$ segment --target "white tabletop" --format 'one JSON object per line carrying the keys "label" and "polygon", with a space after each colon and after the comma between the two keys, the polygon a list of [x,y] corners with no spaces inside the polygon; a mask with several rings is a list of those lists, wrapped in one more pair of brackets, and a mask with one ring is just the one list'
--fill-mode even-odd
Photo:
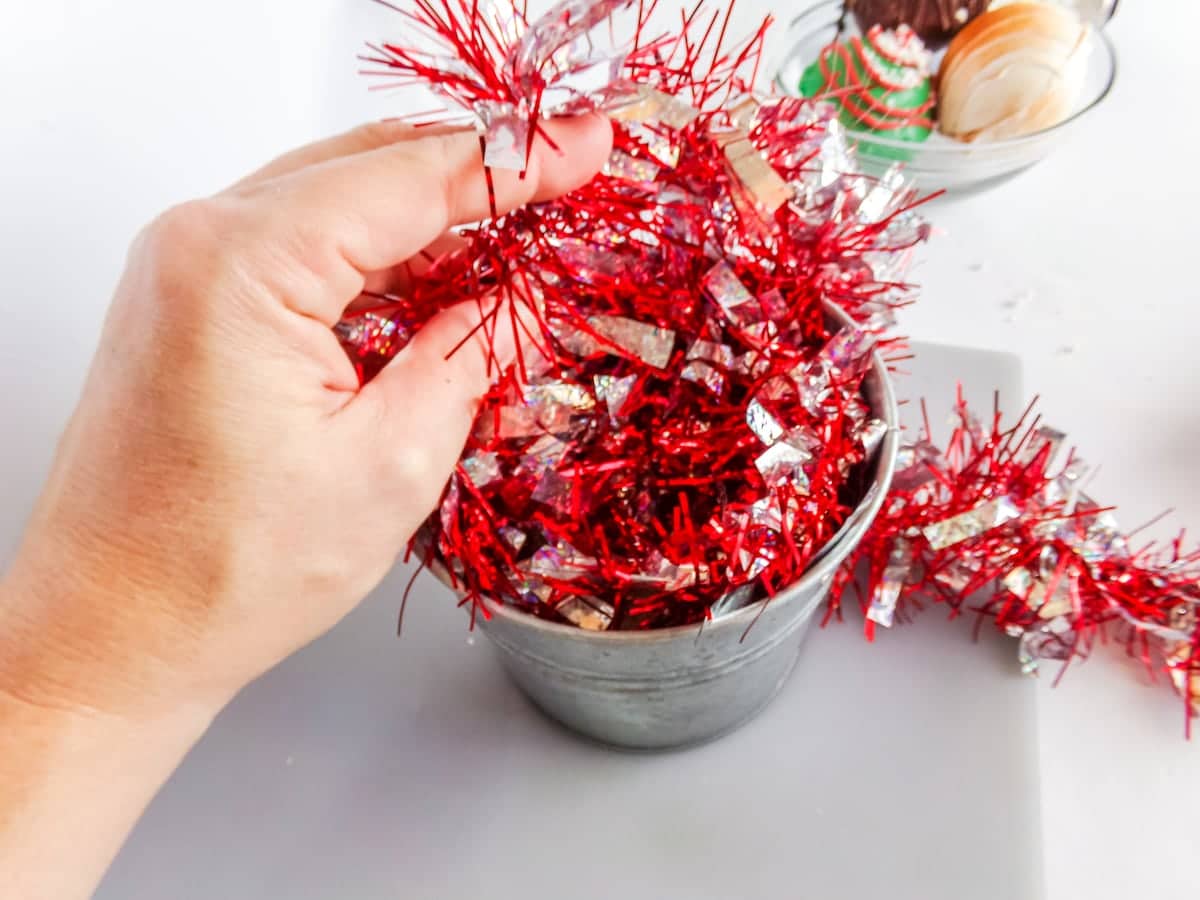
{"label": "white tabletop", "polygon": [[[5,49],[0,55],[0,388],[0,565],[8,559],[82,377],[126,244],[139,225],[170,203],[217,188],[277,151],[388,108],[363,96],[351,59],[357,39],[377,34],[366,0],[328,0],[283,4],[266,0],[214,0],[204,5],[167,5],[140,0],[108,5],[46,0],[5,9]],[[1193,475],[1200,368],[1193,362],[1200,321],[1195,218],[1200,192],[1193,168],[1200,130],[1191,108],[1200,87],[1192,37],[1200,26],[1200,6],[1188,0],[1124,4],[1111,30],[1121,56],[1120,80],[1107,106],[1083,123],[1056,156],[994,192],[937,203],[929,212],[942,234],[927,249],[917,274],[926,292],[902,324],[919,339],[1015,351],[1024,360],[1026,385],[1042,395],[1044,412],[1102,467],[1093,484],[1095,496],[1120,505],[1131,527],[1171,506],[1178,514],[1151,531],[1162,536],[1183,523],[1200,528],[1200,484]],[[1162,683],[1150,688],[1137,668],[1114,653],[1102,652],[1053,690],[1039,691],[1039,717],[1047,894],[1053,900],[1183,895],[1196,886],[1194,798],[1200,795],[1200,747],[1183,743],[1182,707]],[[742,21],[769,4],[743,3]]]}

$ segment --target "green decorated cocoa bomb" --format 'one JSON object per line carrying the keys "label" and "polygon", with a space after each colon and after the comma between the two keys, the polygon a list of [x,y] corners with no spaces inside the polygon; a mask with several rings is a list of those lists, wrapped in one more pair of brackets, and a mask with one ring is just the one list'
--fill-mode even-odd
{"label": "green decorated cocoa bomb", "polygon": [[873,133],[908,142],[924,142],[934,129],[933,111],[935,99],[930,72],[930,54],[916,33],[902,24],[892,31],[873,26],[864,37],[855,36],[843,41],[835,41],[822,50],[817,60],[804,71],[799,87],[803,96],[827,100],[839,107],[839,118],[846,127],[855,131]]}

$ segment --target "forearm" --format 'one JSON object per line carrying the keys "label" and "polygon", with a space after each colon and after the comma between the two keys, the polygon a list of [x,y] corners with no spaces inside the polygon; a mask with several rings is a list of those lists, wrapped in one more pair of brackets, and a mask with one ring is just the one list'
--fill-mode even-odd
{"label": "forearm", "polygon": [[64,695],[62,681],[49,675],[61,667],[5,612],[29,603],[23,589],[11,581],[0,584],[0,651],[8,657],[0,671],[0,894],[31,900],[64,900],[89,897],[145,806],[207,726],[212,716],[206,707],[181,703],[178,707],[140,715],[97,709],[75,699],[86,696],[86,684],[74,695]]}

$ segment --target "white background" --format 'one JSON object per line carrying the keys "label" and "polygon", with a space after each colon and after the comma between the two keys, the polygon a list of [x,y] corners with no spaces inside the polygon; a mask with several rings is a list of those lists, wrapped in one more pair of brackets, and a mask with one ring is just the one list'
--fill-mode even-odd
{"label": "white background", "polygon": [[[367,96],[352,59],[359,39],[379,36],[382,19],[365,0],[211,0],[206,4],[3,0],[0,59],[0,566],[8,561],[78,387],[128,242],[140,224],[173,202],[216,190],[275,153],[355,121],[396,113],[398,100]],[[1070,434],[1088,460],[1104,464],[1091,493],[1122,508],[1122,520],[1131,527],[1172,506],[1177,514],[1150,531],[1161,536],[1183,524],[1200,525],[1200,485],[1195,476],[1200,323],[1195,158],[1200,142],[1194,103],[1200,84],[1195,48],[1200,6],[1188,0],[1128,0],[1110,29],[1121,56],[1120,80],[1108,104],[1082,124],[1056,156],[995,191],[936,203],[929,212],[940,232],[915,272],[925,296],[902,320],[912,337],[1017,352],[1050,421]],[[1048,896],[1052,899],[1194,896],[1200,883],[1195,805],[1200,793],[1200,742],[1184,743],[1182,708],[1163,684],[1151,688],[1140,670],[1114,652],[1105,652],[1038,696]],[[768,3],[743,3],[742,22],[766,12]]]}

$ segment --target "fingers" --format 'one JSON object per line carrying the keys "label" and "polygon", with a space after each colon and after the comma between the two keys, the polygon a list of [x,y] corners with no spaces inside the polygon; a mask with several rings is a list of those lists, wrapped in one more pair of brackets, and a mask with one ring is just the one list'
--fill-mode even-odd
{"label": "fingers", "polygon": [[514,363],[519,353],[527,355],[533,346],[525,332],[538,333],[531,312],[521,303],[491,298],[483,302],[467,301],[445,310],[423,327],[406,347],[348,405],[343,413],[374,424],[377,432],[369,439],[378,442],[385,459],[394,462],[398,470],[388,476],[419,508],[417,522],[431,510],[462,451],[481,399],[499,373]]}
{"label": "fingers", "polygon": [[[454,232],[446,232],[435,239],[410,259],[390,269],[370,273],[366,278],[364,291],[376,294],[399,294],[408,290],[414,277],[424,274],[435,264],[444,257],[466,246],[466,240]],[[355,304],[351,304],[348,311],[353,311]]]}
{"label": "fingers", "polygon": [[[416,254],[451,226],[490,217],[489,189],[476,134],[462,132],[403,141],[368,151],[338,158],[248,187],[243,195],[260,220],[257,227],[290,253],[298,264],[317,273],[326,283],[346,285],[344,267],[348,265],[361,275],[390,268]],[[540,138],[535,141],[525,179],[508,170],[491,170],[496,212],[503,213],[532,200],[549,199],[587,182],[602,165],[611,148],[611,129],[606,119],[596,115],[541,123],[559,150]],[[303,304],[297,311],[333,325],[353,298],[332,292],[307,292],[293,301]]]}
{"label": "fingers", "polygon": [[341,134],[315,142],[282,155],[233,185],[230,190],[235,192],[327,161],[373,150],[402,141],[467,130],[459,127],[430,126],[418,128],[400,120],[392,119],[368,123]]}

